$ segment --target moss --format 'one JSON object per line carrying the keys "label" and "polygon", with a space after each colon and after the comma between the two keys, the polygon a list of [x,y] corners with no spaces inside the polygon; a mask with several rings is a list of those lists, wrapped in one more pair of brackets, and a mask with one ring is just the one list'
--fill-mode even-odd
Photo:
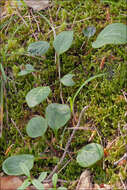
{"label": "moss", "polygon": [[[54,6],[50,8],[50,15],[48,10],[41,11],[48,19],[52,20],[57,34],[64,30],[74,30],[74,40],[70,49],[65,53],[60,56],[61,66],[61,77],[70,72],[75,74],[74,80],[77,84],[73,87],[63,87],[63,96],[66,103],[69,96],[73,97],[79,87],[89,78],[101,72],[106,72],[107,76],[96,79],[87,84],[81,91],[76,99],[75,106],[75,111],[78,118],[81,109],[86,105],[89,105],[89,108],[84,115],[81,124],[83,126],[87,125],[90,130],[77,130],[69,150],[74,155],[72,160],[60,173],[59,177],[68,181],[78,179],[84,168],[79,167],[75,160],[77,152],[81,147],[89,143],[88,141],[92,134],[91,129],[97,130],[92,142],[103,143],[104,148],[115,139],[116,141],[108,151],[109,155],[105,159],[105,167],[104,171],[101,163],[90,169],[97,183],[110,183],[115,187],[116,182],[119,181],[119,172],[125,180],[126,176],[124,165],[113,167],[114,161],[119,160],[125,152],[126,136],[122,137],[118,127],[120,123],[120,129],[125,136],[126,132],[122,129],[127,121],[125,114],[127,107],[122,91],[126,91],[127,83],[127,77],[126,50],[125,45],[115,46],[111,45],[103,47],[99,49],[92,49],[91,44],[96,38],[97,34],[107,25],[113,22],[120,22],[125,23],[125,16],[126,2],[122,0],[115,4],[111,3],[100,3],[100,1],[87,0],[73,1],[54,1]],[[9,130],[6,131],[6,110],[4,114],[4,124],[3,135],[0,147],[2,151],[1,155],[0,164],[9,156],[16,154],[26,153],[30,153],[36,156],[35,166],[32,170],[32,174],[36,176],[42,171],[51,171],[59,160],[63,152],[63,149],[72,131],[67,127],[74,127],[71,121],[67,124],[61,144],[61,137],[63,133],[64,127],[58,131],[58,140],[54,139],[54,135],[51,129],[47,130],[46,137],[51,143],[58,154],[57,155],[49,148],[44,139],[39,138],[35,139],[31,139],[27,136],[25,128],[29,119],[34,115],[40,115],[44,116],[46,107],[49,102],[54,102],[61,103],[59,85],[57,66],[55,63],[55,54],[52,43],[54,38],[50,27],[37,13],[33,13],[36,17],[41,31],[38,33],[37,24],[31,16],[32,29],[29,18],[29,10],[25,9],[20,12],[28,25],[27,28],[16,13],[12,17],[3,18],[1,24],[1,49],[0,56],[6,55],[3,65],[9,80],[6,86],[7,101],[9,116]],[[25,99],[26,94],[34,87],[39,86],[50,85],[52,92],[49,97],[49,100],[32,109],[28,108]],[[46,55],[40,59],[30,57],[22,54],[27,54],[27,48],[29,44],[36,41],[34,33],[39,40],[47,40],[50,44],[50,48]],[[22,77],[17,76],[22,66],[28,64],[32,64],[37,71],[33,74]],[[97,33],[89,41],[82,33],[83,28],[93,25],[96,27]],[[16,129],[11,122],[10,118],[12,118],[22,133],[26,142],[25,147],[23,140]],[[106,58],[103,70],[100,70],[101,61],[104,56]],[[4,154],[9,146],[14,144],[7,155]],[[110,20],[106,20],[107,8],[109,11]],[[50,151],[43,154],[47,147]],[[69,157],[67,154],[65,161],[68,161]],[[46,160],[40,157],[48,157]]]}

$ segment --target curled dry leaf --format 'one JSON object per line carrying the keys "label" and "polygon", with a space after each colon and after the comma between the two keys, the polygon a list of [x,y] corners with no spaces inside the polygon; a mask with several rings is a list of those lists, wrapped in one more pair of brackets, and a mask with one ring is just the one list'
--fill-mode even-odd
{"label": "curled dry leaf", "polygon": [[81,175],[77,186],[76,189],[77,190],[93,190],[93,186],[91,176],[89,171],[87,170],[85,170]]}
{"label": "curled dry leaf", "polygon": [[19,177],[13,176],[9,176],[5,177],[0,177],[0,186],[1,190],[8,190],[12,189],[15,190],[22,185],[23,182],[22,181]]}
{"label": "curled dry leaf", "polygon": [[49,5],[49,0],[24,0],[28,7],[30,7],[37,11],[43,10],[47,8]]}
{"label": "curled dry leaf", "polygon": [[[21,186],[24,180],[23,181],[23,177],[11,176],[3,176],[5,177],[0,177],[0,190],[17,190],[17,188]],[[52,186],[51,184],[45,183],[43,185],[45,189],[45,190],[49,190]],[[26,190],[38,190],[33,186],[28,186],[30,187],[26,188]]]}

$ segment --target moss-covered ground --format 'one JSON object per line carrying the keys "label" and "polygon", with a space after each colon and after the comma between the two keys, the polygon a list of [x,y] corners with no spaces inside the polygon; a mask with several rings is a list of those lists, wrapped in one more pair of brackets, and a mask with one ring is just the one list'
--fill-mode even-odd
{"label": "moss-covered ground", "polygon": [[[127,174],[127,169],[126,162],[118,165],[114,167],[114,162],[120,159],[127,150],[127,130],[126,126],[127,104],[124,94],[127,90],[127,74],[126,45],[108,45],[98,49],[93,49],[91,45],[96,38],[98,33],[108,24],[117,22],[126,23],[126,0],[110,1],[106,4],[99,0],[73,0],[69,1],[65,0],[54,0],[50,8],[39,12],[49,19],[54,26],[57,34],[65,30],[74,30],[74,38],[73,43],[70,49],[60,57],[61,61],[61,76],[71,72],[75,74],[74,80],[77,84],[73,87],[63,87],[63,97],[65,102],[69,104],[68,97],[73,96],[84,81],[97,74],[107,72],[106,76],[93,80],[84,87],[76,99],[75,106],[75,111],[77,118],[84,106],[89,105],[88,109],[84,114],[81,124],[84,127],[88,127],[88,130],[77,130],[66,157],[64,161],[63,166],[70,158],[71,160],[63,169],[59,174],[59,178],[71,182],[79,178],[84,168],[80,167],[76,162],[76,158],[77,152],[80,148],[89,143],[89,140],[94,131],[96,131],[90,142],[95,142],[103,145],[105,149],[105,157],[103,163],[99,163],[90,169],[93,175],[95,182],[99,184],[111,184],[115,190],[121,185],[121,179],[126,184]],[[71,133],[72,122],[70,121],[64,131],[64,127],[59,130],[57,139],[55,139],[53,133],[49,128],[44,138],[31,139],[26,133],[26,126],[30,118],[35,115],[44,115],[45,109],[49,102],[61,103],[57,68],[55,64],[54,50],[52,45],[53,39],[53,34],[52,30],[46,22],[41,16],[27,8],[20,10],[20,17],[17,9],[12,9],[8,4],[8,13],[6,17],[2,19],[0,29],[1,40],[0,44],[1,48],[0,54],[3,66],[8,79],[4,96],[4,117],[3,132],[0,147],[1,152],[0,161],[0,166],[8,156],[19,154],[26,153],[35,155],[36,159],[35,165],[31,172],[34,176],[38,176],[39,172],[46,171],[50,173],[59,160],[64,150],[65,145]],[[47,101],[31,109],[27,105],[25,99],[26,94],[33,88],[39,86],[51,86],[52,92]],[[40,59],[27,56],[27,48],[30,43],[39,40],[43,40],[48,41],[51,45],[47,54]],[[32,64],[38,72],[21,77],[16,74],[27,64]],[[81,31],[88,26],[96,26],[96,34],[88,40]],[[25,139],[23,139],[19,134],[12,120],[13,120]],[[100,69],[100,64],[105,56],[104,69]],[[68,189],[76,189],[68,183]],[[46,138],[49,142],[47,145]],[[53,147],[51,150],[51,144]]]}

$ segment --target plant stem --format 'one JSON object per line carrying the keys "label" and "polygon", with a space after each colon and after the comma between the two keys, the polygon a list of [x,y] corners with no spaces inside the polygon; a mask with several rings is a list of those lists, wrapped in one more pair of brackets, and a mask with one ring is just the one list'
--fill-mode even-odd
{"label": "plant stem", "polygon": [[62,94],[62,86],[60,81],[61,77],[61,73],[60,62],[60,58],[58,54],[57,56],[57,60],[58,68],[58,72],[60,85],[60,97],[63,105],[64,103],[64,102]]}
{"label": "plant stem", "polygon": [[3,121],[3,95],[4,91],[3,93],[4,86],[3,88],[3,81],[1,76],[1,89],[0,102],[0,137],[2,137]]}

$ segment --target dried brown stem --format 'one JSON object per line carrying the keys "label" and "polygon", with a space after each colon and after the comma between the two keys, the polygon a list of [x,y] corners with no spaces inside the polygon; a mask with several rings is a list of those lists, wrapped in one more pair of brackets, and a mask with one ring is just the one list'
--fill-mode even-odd
{"label": "dried brown stem", "polygon": [[26,143],[23,136],[21,132],[12,118],[11,117],[11,121],[14,126],[17,130],[22,138],[24,142],[25,145]]}

